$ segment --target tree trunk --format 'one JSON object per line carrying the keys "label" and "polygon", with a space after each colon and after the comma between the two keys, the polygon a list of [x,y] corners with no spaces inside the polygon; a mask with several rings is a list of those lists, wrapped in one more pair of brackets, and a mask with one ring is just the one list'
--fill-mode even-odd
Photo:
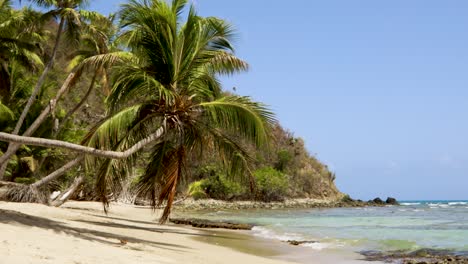
{"label": "tree trunk", "polygon": [[0,132],[0,140],[3,141],[36,146],[49,147],[62,148],[77,152],[83,154],[106,158],[117,159],[122,159],[126,158],[140,150],[148,144],[156,140],[162,136],[165,130],[161,127],[156,132],[141,140],[134,145],[128,149],[122,152],[117,151],[101,150],[86,146],[80,145],[58,140],[45,139],[41,138],[29,137],[14,135],[2,132]]}
{"label": "tree trunk", "polygon": [[[75,70],[69,74],[67,78],[57,93],[55,98],[51,100],[49,104],[41,113],[36,119],[33,123],[22,135],[27,137],[32,135],[46,119],[51,112],[53,112],[56,104],[61,97],[68,89],[73,81],[79,76]],[[7,150],[0,158],[0,165],[1,163],[0,172],[0,180],[2,179],[7,167],[9,159],[12,157],[21,146],[21,144],[10,143]]]}
{"label": "tree trunk", "polygon": [[17,187],[22,185],[22,184],[14,182],[0,181],[0,188],[3,187]]}
{"label": "tree trunk", "polygon": [[84,181],[84,176],[81,176],[77,178],[76,177],[72,185],[61,195],[54,201],[52,203],[53,206],[58,207],[62,205],[67,201],[74,196],[76,192]]}
{"label": "tree trunk", "polygon": [[[67,119],[75,113],[86,101],[91,93],[92,89],[93,91],[95,81],[97,77],[97,72],[95,72],[92,79],[90,87],[89,87],[87,92],[80,102],[70,111],[69,111],[61,122],[60,126],[54,131],[52,135],[52,139],[56,139],[57,136],[63,128],[65,123]],[[44,162],[48,156],[47,154],[46,156],[42,157],[39,163],[38,167],[35,174],[37,175],[40,171]],[[69,86],[66,80],[64,84],[61,88]],[[76,77],[74,75],[70,80],[71,82],[71,80]],[[26,136],[31,136],[29,135],[25,135],[26,133],[23,135]],[[56,98],[57,102],[59,98]],[[67,84],[66,86],[64,85]],[[45,111],[48,109],[44,110]]]}
{"label": "tree trunk", "polygon": [[56,137],[63,128],[66,122],[76,111],[80,109],[82,105],[86,102],[94,88],[96,79],[97,79],[97,71],[95,71],[91,81],[91,83],[86,93],[82,99],[72,110],[68,112],[61,122],[61,123],[58,130],[55,132],[54,139],[56,138]]}
{"label": "tree trunk", "polygon": [[81,162],[84,158],[84,155],[81,155],[69,162],[59,169],[53,172],[47,176],[36,182],[32,184],[33,187],[38,188],[46,184],[59,177],[65,173],[71,168],[75,166]]}
{"label": "tree trunk", "polygon": [[57,32],[57,34],[53,50],[52,55],[44,70],[39,78],[27,103],[12,133],[16,135],[18,134],[21,127],[28,113],[30,108],[35,101],[38,94],[44,82],[49,70],[52,68],[57,52],[58,48],[65,22],[63,18],[61,18],[59,26]]}
{"label": "tree trunk", "polygon": [[[28,113],[32,105],[35,101],[38,94],[42,86],[49,71],[52,67],[57,53],[58,48],[65,22],[62,17],[57,31],[57,34],[52,54],[50,60],[47,64],[37,82],[30,97],[29,98],[25,107],[22,112],[12,133],[14,135],[18,135],[21,128]],[[4,176],[8,163],[9,158],[14,154],[19,147],[14,144],[9,144],[7,151],[2,157],[3,158],[0,162],[0,180],[3,180]],[[16,149],[13,151],[14,147]]]}

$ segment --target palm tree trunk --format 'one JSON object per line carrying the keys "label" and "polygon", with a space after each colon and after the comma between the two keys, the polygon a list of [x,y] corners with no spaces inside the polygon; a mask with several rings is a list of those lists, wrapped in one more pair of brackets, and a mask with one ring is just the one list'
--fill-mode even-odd
{"label": "palm tree trunk", "polygon": [[59,26],[57,32],[57,34],[53,50],[52,55],[44,70],[39,78],[29,99],[16,125],[14,131],[13,129],[13,134],[18,135],[20,129],[28,113],[30,108],[35,101],[38,94],[44,82],[49,70],[52,68],[57,52],[58,48],[65,22],[63,18],[61,18]]}
{"label": "palm tree trunk", "polygon": [[[58,28],[54,46],[51,58],[44,69],[35,86],[31,95],[28,100],[26,105],[22,112],[12,133],[13,135],[18,135],[22,125],[23,125],[25,119],[41,88],[50,69],[52,68],[57,52],[65,22],[65,21],[62,17]],[[14,144],[9,144],[7,151],[2,157],[3,158],[0,162],[0,180],[4,179],[4,176],[8,163],[9,158],[14,154],[19,147]]]}
{"label": "palm tree trunk", "polygon": [[156,132],[141,140],[134,145],[128,149],[122,152],[117,151],[101,150],[86,146],[80,145],[58,140],[45,139],[41,138],[29,137],[21,136],[0,132],[0,140],[3,141],[36,146],[49,147],[62,148],[77,152],[83,154],[106,158],[117,159],[122,159],[126,158],[140,150],[148,144],[156,140],[162,136],[164,132],[164,128],[160,127]]}
{"label": "palm tree trunk", "polygon": [[59,177],[65,173],[71,168],[75,166],[81,162],[84,158],[84,155],[81,155],[69,162],[57,170],[47,176],[36,182],[32,184],[32,187],[38,188],[46,184]]}
{"label": "palm tree trunk", "polygon": [[85,102],[86,102],[94,88],[98,73],[99,72],[95,71],[91,81],[91,83],[86,93],[79,103],[70,111],[68,112],[61,122],[59,129],[55,132],[54,136],[54,140],[56,137],[63,128],[66,122],[74,113],[80,109]]}
{"label": "palm tree trunk", "polygon": [[[61,122],[60,126],[57,130],[53,132],[52,139],[56,139],[57,136],[61,131],[66,123],[67,119],[71,117],[75,112],[81,108],[81,107],[86,101],[94,88],[95,81],[97,77],[98,72],[95,72],[92,79],[91,83],[86,93],[82,99],[72,110],[68,112]],[[48,156],[47,154],[46,156],[42,157],[36,170],[37,174],[41,169],[44,162]]]}
{"label": "palm tree trunk", "polygon": [[52,205],[56,207],[60,207],[62,205],[72,197],[76,192],[83,182],[84,180],[84,176],[79,176],[77,179],[76,177],[72,185],[65,191],[63,195],[59,196],[56,200],[52,202]]}
{"label": "palm tree trunk", "polygon": [[[51,100],[49,105],[45,108],[32,124],[22,135],[27,137],[32,135],[37,129],[46,119],[50,113],[54,111],[55,105],[61,97],[68,89],[70,85],[78,75],[77,74],[77,69],[76,71],[71,72],[57,93],[55,98]],[[21,144],[10,143],[7,150],[0,158],[0,180],[2,180],[8,164],[9,159],[14,155],[19,148],[20,148]],[[17,134],[11,133],[15,135]]]}

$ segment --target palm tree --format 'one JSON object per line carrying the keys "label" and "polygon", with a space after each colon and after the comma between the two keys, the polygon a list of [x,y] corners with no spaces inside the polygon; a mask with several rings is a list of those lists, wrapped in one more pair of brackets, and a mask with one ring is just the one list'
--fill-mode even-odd
{"label": "palm tree", "polygon": [[[108,55],[115,55],[120,50],[114,45],[114,40],[118,28],[114,25],[115,15],[112,14],[107,17],[101,15],[95,12],[84,11],[80,11],[80,17],[82,20],[82,33],[80,37],[80,45],[78,50],[71,55],[72,59],[68,66],[70,73],[77,69],[85,68],[89,70],[92,76],[88,88],[85,93],[77,104],[67,112],[64,118],[60,120],[59,126],[53,132],[51,137],[55,139],[66,126],[67,122],[84,104],[92,93],[98,81],[100,81],[103,88],[103,93],[107,96],[109,92],[108,73],[108,69],[111,65],[105,65],[101,63],[95,63],[96,59]],[[40,159],[36,173],[39,173],[43,164],[48,156],[46,155]],[[73,78],[78,78],[85,72],[81,69],[78,74]]]}
{"label": "palm tree", "polygon": [[[87,12],[80,16],[85,20],[83,24],[84,28],[82,36],[80,38],[80,48],[73,54],[73,58],[68,67],[72,69],[83,64],[85,62],[92,64],[94,58],[104,57],[103,55],[115,53],[119,51],[115,41],[115,37],[117,33],[117,27],[114,25],[115,15],[111,14],[107,18],[94,12]],[[95,87],[96,83],[100,80],[104,96],[106,96],[110,94],[108,68],[101,64],[94,64],[89,67],[92,71],[92,77],[88,88],[81,100],[69,111],[61,121],[61,125],[56,134],[58,134],[72,115],[79,110],[88,99]]]}
{"label": "palm tree", "polygon": [[[43,85],[50,69],[53,67],[58,48],[64,32],[69,41],[77,40],[79,35],[79,29],[81,25],[79,8],[87,4],[88,0],[34,0],[34,2],[40,6],[47,8],[53,7],[54,9],[44,14],[44,18],[57,17],[59,18],[59,23],[52,52],[50,58],[38,80],[17,122],[12,134],[18,135],[25,119],[28,113]],[[4,154],[0,161],[0,180],[3,179],[10,157],[14,155],[19,147],[19,144],[9,144],[7,151]]]}
{"label": "palm tree", "polygon": [[16,63],[17,67],[22,67],[30,71],[36,71],[44,66],[41,59],[38,54],[40,50],[39,46],[43,38],[36,22],[39,15],[38,13],[28,8],[21,10],[13,10],[11,7],[11,1],[5,0],[0,0],[0,99],[7,104],[10,99],[12,90],[11,79],[12,64]]}
{"label": "palm tree", "polygon": [[[158,137],[145,148],[152,152],[144,173],[139,180],[140,193],[151,198],[153,207],[161,206],[163,202],[167,202],[160,221],[165,222],[169,216],[179,182],[187,173],[185,169],[189,158],[198,157],[209,148],[215,148],[232,175],[242,175],[249,174],[248,165],[252,159],[243,146],[242,142],[253,142],[258,148],[267,142],[269,126],[274,123],[274,116],[264,105],[254,102],[249,98],[233,95],[224,95],[217,77],[221,74],[231,74],[247,70],[247,63],[236,57],[231,43],[234,33],[232,26],[219,18],[198,16],[195,10],[191,6],[184,21],[183,14],[187,4],[187,0],[174,0],[171,5],[161,0],[132,0],[123,6],[120,13],[123,32],[120,38],[133,55],[127,58],[126,62],[113,69],[113,88],[107,100],[111,115],[90,132],[84,142],[90,147],[120,151],[125,149],[153,133],[159,133]],[[101,164],[96,181],[96,190],[107,210],[109,193],[119,190],[120,178],[128,176],[135,160],[141,151],[123,160],[95,158],[87,158],[87,165]]]}

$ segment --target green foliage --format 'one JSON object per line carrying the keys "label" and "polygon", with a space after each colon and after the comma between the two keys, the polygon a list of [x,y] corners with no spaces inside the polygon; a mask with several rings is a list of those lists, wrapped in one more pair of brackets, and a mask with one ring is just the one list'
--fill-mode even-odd
{"label": "green foliage", "polygon": [[[12,10],[10,1],[0,1],[0,44],[0,61],[4,67],[0,71],[0,131],[11,131],[38,78],[44,63],[50,59],[59,27],[60,18],[67,20],[63,32],[72,39],[79,40],[79,45],[59,45],[55,66],[49,73],[43,86],[22,127],[21,133],[30,125],[54,96],[71,69],[79,69],[79,77],[58,103],[52,117],[48,118],[33,135],[37,137],[52,138],[82,144],[102,149],[122,151],[157,131],[161,131],[160,138],[128,159],[122,160],[88,159],[86,175],[86,193],[94,199],[116,197],[121,183],[136,170],[138,176],[131,179],[130,190],[140,192],[153,199],[154,204],[174,200],[174,190],[187,190],[193,198],[244,199],[255,197],[265,201],[281,200],[287,197],[332,197],[338,193],[334,184],[335,175],[324,165],[306,151],[303,140],[275,124],[274,115],[265,105],[246,97],[224,92],[220,83],[221,76],[246,71],[249,64],[236,56],[231,42],[235,37],[233,27],[222,19],[199,16],[193,8],[189,9],[186,1],[136,0],[123,5],[119,15],[107,17],[80,9],[83,0],[69,1],[55,11],[56,19],[46,18],[46,24],[33,20],[43,15],[31,10]],[[65,150],[36,147],[24,147],[17,152],[16,160],[9,163],[7,174],[10,179],[25,183],[48,174],[75,155]],[[64,187],[71,182],[78,172],[73,170],[49,188]],[[32,172],[19,161],[26,156],[38,161],[39,170]],[[246,180],[252,170],[258,191],[251,195]],[[34,1],[50,8],[59,2],[53,1]],[[57,118],[60,126],[58,133],[52,131]],[[1,151],[5,151],[8,144],[0,143]],[[79,102],[86,106],[73,111]]]}
{"label": "green foliage", "polygon": [[274,201],[283,200],[286,195],[288,188],[288,180],[287,176],[283,173],[271,167],[266,167],[257,170],[253,173],[256,181],[258,198],[263,201]]}
{"label": "green foliage", "polygon": [[222,164],[216,164],[212,163],[207,165],[199,167],[195,172],[197,178],[202,180],[195,181],[189,185],[188,193],[194,198],[211,198],[215,199],[228,200],[237,199],[244,195],[246,188],[239,183],[230,178],[226,176],[226,171],[222,169]]}
{"label": "green foliage", "polygon": [[277,154],[278,158],[277,162],[275,164],[275,169],[284,172],[286,168],[289,164],[293,158],[293,155],[286,149],[281,149]]}
{"label": "green foliage", "polygon": [[193,198],[196,199],[200,199],[208,197],[204,190],[203,185],[204,185],[206,180],[199,180],[201,181],[196,181],[191,183],[189,186],[188,190],[188,194]]}
{"label": "green foliage", "polygon": [[347,194],[343,196],[341,200],[341,201],[345,203],[351,202],[355,201]]}
{"label": "green foliage", "polygon": [[232,180],[227,178],[226,176],[221,174],[222,175],[216,175],[202,181],[201,187],[204,191],[208,197],[216,199],[227,200],[232,200],[237,198],[243,194],[245,189],[241,185],[241,184]]}
{"label": "green foliage", "polygon": [[15,180],[16,183],[25,184],[31,184],[35,182],[36,180],[36,179],[29,177],[19,177],[15,178]]}
{"label": "green foliage", "polygon": [[[179,184],[187,176],[184,168],[190,159],[200,159],[202,153],[209,148],[216,149],[223,165],[228,168],[230,176],[246,176],[253,159],[242,143],[247,142],[258,148],[266,146],[270,127],[275,120],[274,115],[266,106],[247,97],[234,95],[223,95],[218,77],[248,70],[248,64],[235,56],[232,42],[235,32],[230,24],[220,18],[199,16],[194,8],[189,8],[187,1],[174,1],[170,3],[160,0],[147,1],[132,1],[123,5],[119,13],[122,33],[119,38],[131,56],[120,56],[112,70],[113,87],[106,101],[109,107],[109,118],[90,131],[84,142],[89,146],[121,151],[152,135],[157,135],[158,140],[148,148],[151,154],[146,165],[145,173],[139,182],[142,193],[151,200],[155,206],[167,201],[161,220],[166,221]],[[121,177],[127,177],[128,168],[132,168],[141,152],[125,160],[112,160],[88,159],[88,164],[101,165],[97,175],[96,192],[106,204],[109,191],[119,187]],[[226,175],[220,175],[207,186],[206,194],[225,198],[230,193],[238,193],[239,185],[227,180]]]}

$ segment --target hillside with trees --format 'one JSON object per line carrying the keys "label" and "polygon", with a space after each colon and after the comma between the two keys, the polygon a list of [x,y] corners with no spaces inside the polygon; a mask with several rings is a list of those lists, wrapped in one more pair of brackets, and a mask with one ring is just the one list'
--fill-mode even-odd
{"label": "hillside with trees", "polygon": [[[211,198],[227,200],[245,200],[280,201],[286,198],[322,198],[334,200],[344,197],[335,187],[335,174],[306,151],[303,140],[283,128],[267,106],[250,98],[223,90],[219,77],[247,71],[249,64],[235,55],[232,40],[236,33],[232,25],[219,18],[201,16],[183,0],[175,0],[170,3],[160,0],[143,1],[133,0],[122,5],[119,13],[106,16],[86,9],[86,0],[31,1],[41,9],[25,8],[19,10],[12,8],[12,1],[0,0],[0,194],[2,199],[19,202],[38,202],[59,206],[71,198],[102,201],[106,208],[114,200],[133,202],[140,198],[165,209],[161,221],[166,221],[176,196],[190,195],[196,199]],[[49,195],[55,191],[61,191],[60,195]]]}

